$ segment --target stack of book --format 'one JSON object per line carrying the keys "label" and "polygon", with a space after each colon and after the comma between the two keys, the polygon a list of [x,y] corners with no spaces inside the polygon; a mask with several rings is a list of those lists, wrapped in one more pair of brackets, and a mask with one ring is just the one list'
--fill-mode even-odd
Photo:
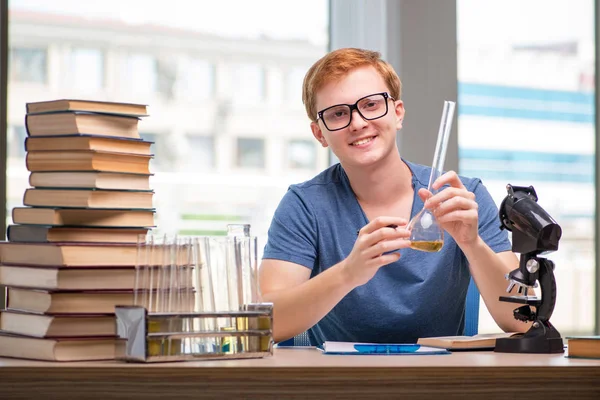
{"label": "stack of book", "polygon": [[28,136],[25,143],[30,187],[24,192],[23,206],[12,209],[13,224],[8,227],[6,242],[0,242],[0,284],[6,285],[6,308],[0,313],[0,356],[62,361],[114,359],[115,341],[114,305],[132,305],[138,240],[146,235],[154,224],[153,192],[150,187],[151,142],[141,140],[138,129],[139,118],[147,115],[146,105],[72,100],[27,103],[26,125]]}

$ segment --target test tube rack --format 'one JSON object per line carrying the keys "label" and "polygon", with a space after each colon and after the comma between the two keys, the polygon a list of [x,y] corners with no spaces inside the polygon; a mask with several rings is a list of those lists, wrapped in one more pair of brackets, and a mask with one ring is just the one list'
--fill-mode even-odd
{"label": "test tube rack", "polygon": [[144,306],[119,306],[115,307],[117,335],[120,339],[116,348],[116,360],[144,363],[202,360],[261,358],[273,355],[273,303],[256,303],[242,306],[240,311],[210,312],[150,313]]}

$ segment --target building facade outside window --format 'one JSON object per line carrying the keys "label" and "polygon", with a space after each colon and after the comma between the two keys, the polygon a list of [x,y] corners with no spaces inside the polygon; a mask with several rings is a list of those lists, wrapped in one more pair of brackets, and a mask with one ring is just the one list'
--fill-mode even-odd
{"label": "building facade outside window", "polygon": [[314,170],[317,163],[317,148],[315,142],[312,140],[297,139],[299,140],[290,140],[287,144],[287,151],[288,167],[294,169],[303,169]]}
{"label": "building facade outside window", "polygon": [[104,56],[103,52],[99,49],[89,48],[73,48],[70,53],[67,65],[67,83],[78,89],[87,93],[100,91],[104,86],[105,79]]}
{"label": "building facade outside window", "polygon": [[37,48],[15,47],[9,51],[9,80],[17,82],[45,84],[48,80],[48,51],[44,48]]}
{"label": "building facade outside window", "polygon": [[[459,168],[462,175],[481,177],[498,205],[506,195],[505,184],[521,186],[533,185],[539,197],[539,202],[561,226],[563,232],[558,251],[546,256],[556,263],[557,301],[551,322],[564,334],[585,334],[594,330],[595,254],[594,242],[595,198],[595,165],[594,62],[594,0],[585,0],[567,4],[558,0],[483,2],[475,0],[458,0],[458,94]],[[483,309],[480,325],[484,330],[494,330],[495,324]]]}
{"label": "building facade outside window", "polygon": [[237,149],[236,166],[240,168],[264,168],[265,164],[265,144],[263,139],[251,138],[237,138]]}
{"label": "building facade outside window", "polygon": [[[329,41],[328,0],[312,0],[290,5],[270,0],[260,0],[264,7],[244,1],[212,2],[189,2],[185,0],[172,0],[170,13],[165,13],[161,3],[148,2],[141,8],[130,0],[108,0],[92,5],[64,0],[44,1],[10,0],[8,118],[10,147],[7,174],[7,224],[11,223],[11,208],[21,204],[28,180],[21,137],[14,127],[23,125],[26,102],[65,98],[78,98],[147,104],[150,116],[140,121],[139,128],[143,138],[154,141],[151,186],[155,190],[156,232],[188,234],[225,233],[227,221],[250,223],[263,246],[272,214],[289,185],[308,179],[318,170],[328,166],[327,149],[319,149],[315,170],[298,169],[290,176],[285,154],[285,143],[301,134],[311,141],[312,136],[300,97],[288,100],[285,74],[292,64],[309,65],[326,53]],[[238,12],[230,13],[232,4]]]}

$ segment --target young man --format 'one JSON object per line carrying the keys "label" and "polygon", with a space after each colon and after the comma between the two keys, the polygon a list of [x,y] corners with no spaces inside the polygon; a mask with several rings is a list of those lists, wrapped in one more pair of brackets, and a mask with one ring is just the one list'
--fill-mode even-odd
{"label": "young man", "polygon": [[[290,187],[278,207],[271,224],[260,270],[259,279],[263,301],[274,302],[274,337],[278,342],[308,330],[312,344],[321,344],[324,340],[378,342],[415,342],[419,337],[457,335],[463,332],[465,299],[470,276],[474,278],[485,303],[498,325],[506,331],[525,331],[528,325],[514,320],[511,303],[500,303],[498,297],[507,293],[505,275],[519,265],[505,231],[501,231],[495,204],[480,180],[459,177],[453,170],[444,174],[433,184],[436,190],[447,186],[432,196],[427,189],[431,168],[411,163],[401,158],[396,141],[397,130],[401,129],[405,111],[401,96],[401,82],[391,65],[381,59],[379,53],[360,49],[340,49],[327,54],[309,69],[303,83],[303,98],[313,135],[325,147],[329,147],[340,161],[309,181]],[[446,233],[443,249],[435,254],[409,249],[407,222],[422,209],[424,200]]]}

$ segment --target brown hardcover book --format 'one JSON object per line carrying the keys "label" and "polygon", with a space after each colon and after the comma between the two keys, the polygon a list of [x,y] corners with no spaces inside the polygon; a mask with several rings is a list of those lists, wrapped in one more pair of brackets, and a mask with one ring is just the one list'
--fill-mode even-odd
{"label": "brown hardcover book", "polygon": [[0,327],[2,331],[14,334],[43,338],[85,337],[116,336],[115,316],[111,314],[99,315],[48,315],[34,314],[11,311],[5,311],[0,314]]}
{"label": "brown hardcover book", "polygon": [[113,338],[73,338],[47,339],[1,334],[0,337],[0,356],[5,357],[19,358],[49,361],[77,361],[110,360],[115,358],[115,349],[119,339]]}
{"label": "brown hardcover book", "polygon": [[50,101],[32,102],[26,104],[27,114],[66,111],[74,111],[93,112],[134,116],[142,117],[147,115],[147,105],[127,103],[98,101],[73,99],[59,99]]}
{"label": "brown hardcover book", "polygon": [[7,290],[7,309],[11,310],[34,313],[47,314],[75,314],[114,313],[114,309],[116,305],[132,305],[134,296],[133,291],[125,292],[80,291],[64,292],[58,292],[39,290],[17,288],[9,287]]}
{"label": "brown hardcover book", "polygon": [[9,225],[7,231],[7,240],[13,242],[47,243],[50,242],[98,242],[121,243],[137,243],[140,237],[145,237],[150,229],[146,228],[139,229],[123,228],[100,228],[78,227],[56,227],[40,225]]}
{"label": "brown hardcover book", "polygon": [[26,154],[26,166],[27,170],[32,172],[45,171],[50,171],[54,172],[63,171],[92,171],[143,174],[150,174],[150,161],[153,157],[149,155],[129,154],[90,150],[86,150],[66,151],[31,151]]}
{"label": "brown hardcover book", "polygon": [[417,344],[426,346],[444,348],[450,350],[485,349],[492,349],[495,347],[496,339],[501,338],[506,338],[521,334],[512,332],[514,333],[504,333],[482,334],[471,336],[460,336],[434,337],[422,338],[418,339]]}
{"label": "brown hardcover book", "polygon": [[[16,288],[54,291],[130,291],[135,289],[136,273],[141,280],[140,288],[152,285],[154,290],[160,289],[167,292],[171,289],[193,290],[193,269],[189,267],[182,267],[177,274],[172,274],[170,266],[164,268],[156,267],[136,271],[135,267],[118,267],[114,268],[84,267],[76,268],[48,266],[22,266],[0,265],[0,284]],[[171,281],[176,285],[170,285]]]}
{"label": "brown hardcover book", "polygon": [[134,290],[135,272],[135,267],[123,268],[54,268],[46,266],[38,267],[32,267],[0,265],[0,284],[13,287],[28,288],[50,290]]}
{"label": "brown hardcover book", "polygon": [[150,149],[152,142],[135,139],[92,136],[69,136],[65,137],[28,137],[25,141],[25,147],[26,151],[47,151],[90,150],[144,155],[151,155]]}
{"label": "brown hardcover book", "polygon": [[140,137],[138,127],[139,118],[135,117],[88,113],[70,112],[55,112],[57,113],[33,114],[26,115],[25,123],[28,136],[32,137],[47,136],[65,136],[94,135],[116,137],[134,138],[139,139]]}
{"label": "brown hardcover book", "polygon": [[65,188],[89,188],[121,190],[150,190],[150,174],[144,174],[118,173],[102,172],[68,172],[32,172],[29,177],[29,183],[32,187]]}
{"label": "brown hardcover book", "polygon": [[135,266],[137,262],[137,246],[130,244],[98,243],[24,243],[0,242],[0,264],[11,265],[44,266],[84,268],[95,267],[126,267]]}
{"label": "brown hardcover book", "polygon": [[570,337],[566,337],[568,346],[567,347],[568,357],[579,358],[589,358],[600,359],[600,336],[572,336]]}
{"label": "brown hardcover book", "polygon": [[131,209],[132,208],[145,209],[152,208],[152,203],[153,191],[122,191],[98,189],[52,189],[40,188],[38,189],[27,189],[24,194],[23,205],[28,206],[56,207],[95,208]]}
{"label": "brown hardcover book", "polygon": [[154,226],[154,209],[140,210],[100,209],[95,209],[75,208],[71,209],[47,208],[15,207],[12,211],[12,219],[15,224],[34,224],[56,226],[106,227],[150,227]]}
{"label": "brown hardcover book", "polygon": [[[27,313],[55,315],[66,314],[74,315],[105,314],[114,313],[117,305],[132,306],[135,298],[134,291],[54,291],[8,287],[7,292],[7,304],[6,308],[10,311],[18,311]],[[180,291],[177,295],[178,308],[182,312],[194,310],[195,293],[191,287]],[[155,291],[151,292],[153,299],[160,295],[164,296],[164,302],[159,299],[153,300],[149,312],[155,312],[160,303],[166,308],[169,293],[165,291]]]}

